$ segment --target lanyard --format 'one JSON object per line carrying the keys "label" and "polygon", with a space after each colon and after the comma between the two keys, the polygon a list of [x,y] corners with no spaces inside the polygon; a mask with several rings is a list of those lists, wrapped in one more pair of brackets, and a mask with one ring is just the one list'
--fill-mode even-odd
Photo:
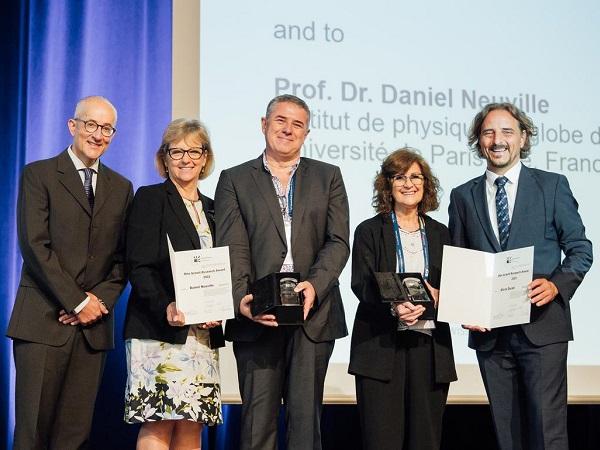
{"label": "lanyard", "polygon": [[288,214],[290,218],[291,219],[293,215],[293,201],[295,186],[295,177],[296,173],[294,171],[294,174],[291,179],[288,191],[287,200],[287,208]]}
{"label": "lanyard", "polygon": [[[392,220],[395,237],[397,262],[399,273],[405,273],[405,267],[404,258],[401,241],[400,230],[394,210],[390,214]],[[419,229],[422,243],[424,259],[424,269],[423,278],[428,281],[429,269],[429,259],[428,244],[423,217],[419,216]]]}

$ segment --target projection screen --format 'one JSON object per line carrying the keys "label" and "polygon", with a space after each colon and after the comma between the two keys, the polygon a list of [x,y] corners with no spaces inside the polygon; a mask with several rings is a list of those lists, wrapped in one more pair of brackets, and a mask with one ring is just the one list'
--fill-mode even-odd
{"label": "projection screen", "polygon": [[[350,202],[351,235],[358,223],[374,214],[371,207],[372,181],[383,158],[390,152],[405,145],[418,149],[432,166],[443,187],[441,208],[431,215],[446,224],[450,189],[484,172],[486,165],[467,148],[467,131],[474,114],[489,101],[511,101],[528,113],[540,129],[527,165],[566,175],[579,204],[588,237],[594,243],[599,240],[600,220],[597,196],[600,178],[600,117],[596,109],[600,101],[600,62],[596,45],[600,39],[600,4],[592,0],[567,3],[506,1],[501,4],[460,1],[397,2],[374,0],[370,2],[275,1],[249,2],[235,0],[230,2],[174,0],[173,117],[198,116],[209,128],[216,156],[215,173],[201,184],[202,191],[212,197],[221,170],[258,156],[265,146],[259,123],[270,97],[289,92],[304,98],[312,109],[311,132],[304,145],[303,155],[341,166]],[[569,402],[598,402],[600,398],[600,353],[598,349],[600,305],[596,294],[600,276],[596,263],[570,303],[576,339],[569,346]],[[467,347],[467,333],[456,325],[451,328],[459,381],[451,385],[449,402],[486,402],[474,352]],[[355,402],[353,377],[347,374],[350,338],[337,340],[326,383],[326,402]],[[221,354],[224,401],[239,402],[234,358],[229,345]],[[358,301],[350,290],[350,263],[340,278],[348,326],[351,330]]]}

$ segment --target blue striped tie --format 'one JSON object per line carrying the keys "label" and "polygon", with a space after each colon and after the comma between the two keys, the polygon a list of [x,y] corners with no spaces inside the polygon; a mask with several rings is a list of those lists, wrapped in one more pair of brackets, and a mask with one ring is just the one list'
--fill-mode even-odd
{"label": "blue striped tie", "polygon": [[84,190],[89,203],[91,210],[94,206],[94,195],[92,181],[94,170],[90,168],[84,168]]}
{"label": "blue striped tie", "polygon": [[495,181],[497,188],[495,199],[496,203],[496,210],[498,227],[499,239],[502,250],[506,250],[510,227],[510,220],[508,206],[508,198],[504,187],[508,180],[505,176],[500,176]]}

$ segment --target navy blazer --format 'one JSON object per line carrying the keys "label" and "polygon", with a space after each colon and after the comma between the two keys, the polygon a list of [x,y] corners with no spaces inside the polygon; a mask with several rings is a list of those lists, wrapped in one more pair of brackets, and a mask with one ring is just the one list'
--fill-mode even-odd
{"label": "navy blazer", "polygon": [[[392,378],[393,356],[395,350],[398,320],[390,314],[390,304],[382,302],[373,272],[396,272],[396,246],[392,223],[389,214],[380,214],[363,222],[356,228],[352,254],[352,270],[351,287],[360,302],[357,310],[352,335],[349,373],[387,381]],[[455,368],[449,327],[447,323],[436,322],[436,328],[432,330],[433,348],[433,372],[435,381],[439,383],[447,383],[457,379]],[[424,216],[429,251],[430,285],[439,289],[443,246],[451,241],[447,227],[428,216]]]}
{"label": "navy blazer", "polygon": [[[569,302],[592,264],[592,244],[585,236],[585,228],[578,212],[578,205],[570,189],[566,176],[522,166],[511,224],[507,249],[515,249],[534,245],[534,278],[547,278],[557,286],[559,293],[553,301],[541,307],[531,305],[531,323],[522,325],[523,331],[533,345],[544,345],[572,340],[573,336]],[[466,248],[495,253],[502,250],[494,234],[490,220],[486,197],[486,178],[484,174],[456,188],[451,193],[449,212],[449,228],[453,245]],[[497,330],[483,333],[470,331],[469,347],[483,351],[491,350],[496,342]],[[561,250],[565,257],[561,262]]]}
{"label": "navy blazer", "polygon": [[[198,235],[181,196],[172,182],[168,178],[164,183],[140,187],[136,192],[128,221],[127,234],[126,257],[131,288],[125,321],[124,338],[152,339],[175,344],[185,343],[187,337],[189,326],[178,327],[170,326],[166,318],[166,308],[175,298],[174,288],[167,241],[167,233],[174,250],[179,251],[197,249],[201,248]],[[214,239],[214,205],[211,199],[201,194],[200,199]],[[221,326],[210,329],[210,347],[215,348],[225,345]]]}

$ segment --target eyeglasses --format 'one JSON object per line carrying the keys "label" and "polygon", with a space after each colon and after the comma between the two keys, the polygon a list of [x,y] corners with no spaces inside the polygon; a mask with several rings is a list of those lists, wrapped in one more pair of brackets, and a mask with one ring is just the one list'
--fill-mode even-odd
{"label": "eyeglasses", "polygon": [[95,133],[98,128],[101,130],[101,134],[106,137],[110,137],[113,136],[117,129],[109,125],[99,125],[96,121],[92,120],[88,120],[86,121],[78,118],[74,118],[73,120],[81,122],[84,124],[84,129],[89,133]]}
{"label": "eyeglasses", "polygon": [[167,154],[174,160],[179,160],[183,158],[186,152],[191,160],[197,160],[201,158],[207,151],[207,149],[200,147],[194,147],[187,149],[177,148],[167,148]]}
{"label": "eyeglasses", "polygon": [[396,181],[401,186],[406,185],[409,180],[415,186],[421,186],[426,178],[420,174],[414,174],[409,176],[397,174],[391,177],[390,179],[392,182]]}

